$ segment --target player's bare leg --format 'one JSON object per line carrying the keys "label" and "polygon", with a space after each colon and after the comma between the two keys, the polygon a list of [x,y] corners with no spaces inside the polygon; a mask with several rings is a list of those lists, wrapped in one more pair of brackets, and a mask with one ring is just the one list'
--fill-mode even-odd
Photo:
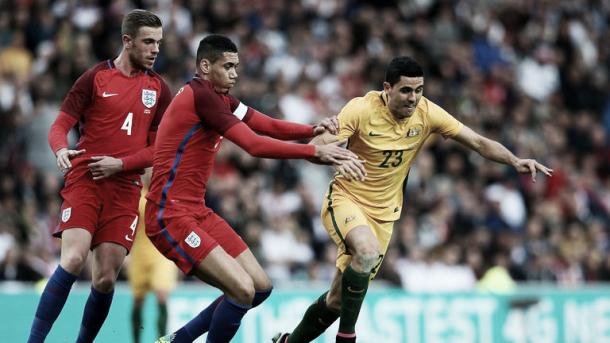
{"label": "player's bare leg", "polygon": [[229,255],[220,247],[216,247],[200,263],[193,272],[196,277],[203,281],[217,286],[222,290],[226,297],[233,301],[243,305],[250,305],[254,295],[254,286],[252,278],[249,275],[241,266],[238,262]]}
{"label": "player's bare leg", "polygon": [[339,313],[341,309],[341,297],[342,291],[341,293],[342,280],[343,274],[340,269],[336,268],[334,276],[332,281],[331,286],[325,298],[326,303],[329,309]]}
{"label": "player's bare leg", "polygon": [[252,304],[253,308],[259,305],[269,297],[272,291],[273,287],[272,283],[268,276],[253,254],[250,249],[247,249],[236,258],[237,262],[243,267],[253,280],[255,291],[255,295]]}
{"label": "player's bare leg", "polygon": [[92,237],[90,232],[81,228],[72,228],[72,229],[63,230],[61,238],[61,247],[60,264],[64,270],[74,275],[78,276],[84,267],[90,248]]}
{"label": "player's bare leg", "polygon": [[28,343],[43,342],[50,331],[53,324],[58,317],[65,303],[74,282],[81,271],[86,261],[92,237],[87,230],[79,228],[73,228],[62,231],[60,264],[55,271],[49,280],[40,298],[35,317],[33,321]]}
{"label": "player's bare leg", "polygon": [[248,274],[252,278],[256,292],[260,291],[269,290],[272,288],[272,283],[268,276],[253,254],[249,248],[242,253],[236,257],[236,260]]}
{"label": "player's bare leg", "polygon": [[92,281],[91,292],[85,306],[77,343],[93,342],[105,320],[108,314],[112,301],[116,280],[127,252],[126,248],[117,244],[108,242],[104,242],[93,248]]}
{"label": "player's bare leg", "polygon": [[107,293],[113,291],[117,278],[127,253],[126,247],[113,243],[106,242],[100,244],[93,249],[92,284],[95,289],[101,292]]}

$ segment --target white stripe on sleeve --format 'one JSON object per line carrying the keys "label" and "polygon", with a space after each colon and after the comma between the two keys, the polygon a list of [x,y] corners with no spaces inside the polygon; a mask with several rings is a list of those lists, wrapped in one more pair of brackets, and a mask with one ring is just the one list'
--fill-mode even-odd
{"label": "white stripe on sleeve", "polygon": [[241,120],[244,118],[247,112],[248,108],[248,106],[244,105],[241,101],[238,106],[233,112],[234,115]]}

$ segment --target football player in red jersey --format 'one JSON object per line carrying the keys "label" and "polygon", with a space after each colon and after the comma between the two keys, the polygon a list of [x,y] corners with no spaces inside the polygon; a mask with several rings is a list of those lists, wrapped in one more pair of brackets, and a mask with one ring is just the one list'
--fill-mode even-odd
{"label": "football player in red jersey", "polygon": [[157,249],[176,264],[184,272],[221,289],[225,293],[184,326],[172,334],[159,338],[158,342],[191,342],[208,331],[207,342],[229,342],[236,332],[245,313],[265,300],[271,294],[271,282],[245,243],[225,221],[205,205],[204,198],[207,181],[211,173],[216,153],[224,136],[254,156],[270,158],[315,158],[319,161],[344,165],[356,175],[364,175],[364,169],[357,156],[334,144],[318,146],[290,143],[281,141],[312,137],[328,130],[336,133],[335,120],[327,119],[317,126],[304,125],[273,119],[247,106],[227,93],[236,83],[239,60],[236,45],[228,38],[221,35],[209,35],[202,40],[197,51],[196,76],[178,92],[170,104],[160,125],[155,148],[152,179],[146,209],[146,232]]}
{"label": "football player in red jersey", "polygon": [[[92,251],[93,260],[91,293],[86,303],[77,342],[93,342],[109,311],[116,279],[125,257],[132,245],[138,220],[138,204],[141,186],[140,175],[145,167],[151,167],[155,134],[161,118],[171,99],[170,89],[160,76],[151,70],[158,53],[162,37],[162,23],[156,15],[144,10],[133,10],[124,17],[122,24],[122,50],[117,58],[99,63],[80,76],[64,100],[58,116],[49,131],[49,143],[57,158],[57,165],[64,173],[65,185],[61,192],[63,199],[60,224],[54,236],[61,237],[61,252],[60,263],[43,291],[32,326],[28,342],[43,342],[63,307],[72,285],[84,266],[89,250]],[[76,149],[69,149],[66,134],[77,124],[81,135]]]}

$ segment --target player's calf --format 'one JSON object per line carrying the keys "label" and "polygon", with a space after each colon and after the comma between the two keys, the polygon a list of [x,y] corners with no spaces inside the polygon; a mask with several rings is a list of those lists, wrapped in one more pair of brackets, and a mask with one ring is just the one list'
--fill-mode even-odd
{"label": "player's calf", "polygon": [[347,267],[342,276],[341,295],[341,307],[339,329],[336,342],[355,342],[355,325],[357,321],[360,310],[362,304],[368,289],[369,279],[374,263],[371,267],[371,262],[373,254],[369,254],[360,260],[369,272],[357,272],[351,265]]}

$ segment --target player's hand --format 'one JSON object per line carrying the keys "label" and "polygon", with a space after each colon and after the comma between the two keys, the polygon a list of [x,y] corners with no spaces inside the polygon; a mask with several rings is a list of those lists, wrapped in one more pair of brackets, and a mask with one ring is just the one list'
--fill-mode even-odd
{"label": "player's hand", "polygon": [[554,170],[545,166],[533,159],[519,159],[513,164],[516,170],[521,173],[531,173],[532,182],[536,182],[536,173],[539,171],[543,173],[548,176],[552,176]]}
{"label": "player's hand", "polygon": [[92,156],[91,159],[92,163],[89,163],[88,166],[93,176],[93,180],[98,180],[109,177],[114,174],[123,170],[123,164],[122,160],[109,156]]}
{"label": "player's hand", "polygon": [[320,123],[314,126],[314,136],[317,136],[324,133],[324,132],[328,132],[334,135],[338,134],[339,128],[339,124],[336,116],[331,117],[323,119]]}
{"label": "player's hand", "polygon": [[315,156],[317,159],[323,163],[339,164],[343,161],[353,159],[358,160],[358,156],[352,152],[340,146],[347,142],[344,140],[322,145],[316,145]]}
{"label": "player's hand", "polygon": [[72,150],[65,148],[60,148],[56,153],[57,165],[59,169],[62,173],[67,171],[68,169],[72,167],[70,160],[76,157],[85,153],[86,149],[76,150]]}
{"label": "player's hand", "polygon": [[351,181],[351,180],[364,181],[366,174],[367,174],[364,165],[365,161],[357,159],[350,159],[339,162],[341,163],[335,165],[335,170],[341,174],[346,180]]}

